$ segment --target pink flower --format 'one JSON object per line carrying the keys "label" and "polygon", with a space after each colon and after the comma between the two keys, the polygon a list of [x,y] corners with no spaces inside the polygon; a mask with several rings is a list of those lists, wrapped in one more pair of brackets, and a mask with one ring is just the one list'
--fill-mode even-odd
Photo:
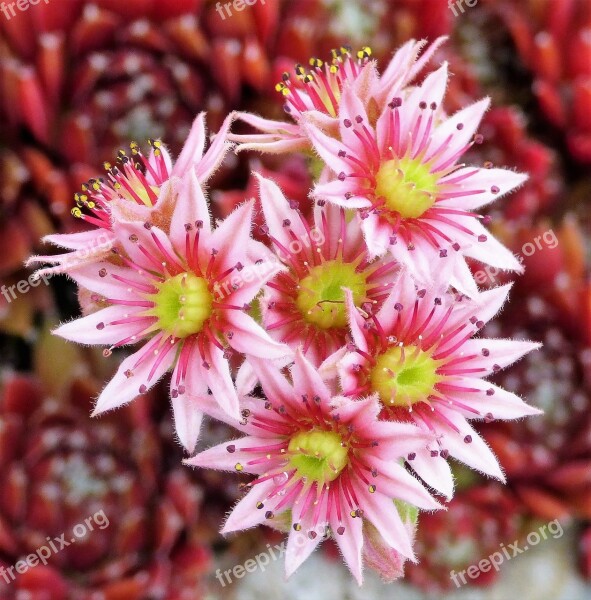
{"label": "pink flower", "polygon": [[367,45],[356,52],[356,59],[351,56],[351,48],[345,47],[332,51],[333,56],[331,62],[324,62],[316,58],[309,59],[311,68],[307,73],[301,64],[295,67],[297,82],[293,82],[289,73],[284,73],[282,81],[275,87],[285,98],[285,110],[296,122],[290,123],[266,119],[249,113],[236,113],[236,117],[263,133],[248,135],[230,135],[229,139],[241,143],[240,150],[254,150],[277,153],[309,149],[310,145],[309,136],[303,124],[303,119],[312,119],[327,130],[338,129],[338,114],[343,90],[347,85],[356,90],[368,105],[370,101],[380,107],[387,102],[386,98],[406,87],[427,64],[438,47],[445,41],[446,37],[439,37],[418,57],[427,40],[410,40],[396,52],[381,77],[378,73],[376,62],[370,59],[371,50]]}
{"label": "pink flower", "polygon": [[352,289],[355,305],[370,310],[377,310],[390,291],[397,264],[390,257],[374,260],[370,258],[358,224],[355,220],[347,220],[344,209],[318,202],[314,209],[313,223],[309,223],[295,204],[287,200],[277,185],[270,180],[259,176],[261,201],[269,238],[278,258],[287,268],[265,286],[265,294],[261,304],[265,328],[275,338],[295,348],[301,346],[306,357],[317,366],[345,343],[348,332],[344,287]]}
{"label": "pink flower", "polygon": [[414,451],[406,457],[409,464],[430,485],[450,498],[453,490],[453,480],[445,459],[450,455],[471,467],[499,479],[504,479],[496,458],[485,443],[469,424],[467,419],[512,419],[541,413],[516,396],[486,381],[486,377],[509,365],[540,345],[534,342],[479,338],[474,336],[498,311],[506,299],[511,285],[499,287],[482,293],[474,300],[448,290],[447,285],[434,286],[429,290],[418,287],[408,272],[403,271],[380,311],[366,319],[355,309],[348,291],[348,305],[353,343],[330,358],[321,370],[325,372],[331,364],[337,367],[344,396],[353,397],[363,394],[378,394],[382,405],[381,419],[412,422],[424,431],[432,433],[436,439],[418,451]]}
{"label": "pink flower", "polygon": [[113,232],[113,220],[124,214],[124,219],[156,222],[167,232],[173,210],[171,188],[190,170],[194,171],[199,183],[204,184],[219,166],[231,144],[226,139],[234,114],[229,115],[208,150],[204,153],[206,137],[205,122],[205,113],[200,113],[195,119],[185,145],[174,164],[167,149],[160,140],[150,140],[151,152],[148,157],[143,155],[137,143],[130,143],[131,157],[127,156],[124,150],[120,150],[117,157],[119,165],[104,164],[108,177],[92,179],[82,186],[82,193],[75,194],[76,206],[71,213],[96,228],[76,233],[45,236],[44,240],[72,252],[57,255],[33,256],[27,261],[27,266],[48,263],[56,266],[40,270],[36,275],[65,273],[78,266],[93,263],[107,258],[111,250],[118,243]]}
{"label": "pink flower", "polygon": [[265,281],[277,273],[277,264],[266,261],[269,251],[250,237],[253,202],[247,203],[237,209],[213,230],[208,205],[193,168],[173,188],[174,208],[170,222],[170,236],[150,222],[122,221],[113,223],[113,231],[123,251],[115,251],[114,260],[79,266],[68,274],[82,287],[92,293],[91,299],[100,309],[89,315],[59,327],[55,333],[67,339],[82,343],[108,345],[107,352],[130,343],[144,342],[141,348],[122,362],[118,371],[99,397],[93,414],[98,414],[122,405],[153,386],[169,369],[173,369],[170,391],[177,433],[186,449],[192,451],[196,442],[202,415],[201,408],[210,388],[216,401],[232,418],[239,418],[239,403],[227,358],[232,351],[264,358],[279,358],[289,353],[289,349],[272,340],[245,311]]}
{"label": "pink flower", "polygon": [[222,530],[224,534],[265,523],[279,528],[290,527],[286,553],[286,573],[290,576],[326,536],[331,535],[339,547],[346,563],[358,582],[362,582],[362,557],[366,524],[374,525],[373,535],[381,535],[382,544],[408,558],[414,559],[409,529],[399,514],[394,501],[399,500],[421,508],[434,509],[439,507],[420,483],[398,462],[410,452],[416,452],[431,437],[412,425],[378,421],[379,404],[375,395],[357,400],[333,396],[311,363],[298,350],[289,381],[274,364],[252,358],[252,363],[268,401],[250,398],[243,401],[243,421],[237,428],[247,435],[243,438],[211,448],[186,461],[190,465],[209,468],[250,473],[258,476],[248,484],[249,491],[232,511]]}
{"label": "pink flower", "polygon": [[481,100],[448,118],[441,109],[447,81],[447,65],[443,66],[425,79],[421,87],[393,97],[380,113],[370,118],[363,102],[351,87],[344,89],[340,104],[338,138],[330,136],[311,121],[307,126],[315,150],[336,176],[315,186],[314,196],[350,209],[357,209],[367,244],[372,255],[381,255],[389,251],[401,264],[408,265],[424,283],[430,281],[434,272],[440,269],[443,261],[454,261],[451,285],[471,295],[478,292],[465,260],[467,256],[500,269],[522,270],[516,258],[489,233],[481,223],[486,218],[474,211],[514,189],[526,180],[526,176],[504,169],[470,167],[458,162],[464,152],[481,139],[474,134],[489,103],[488,99]]}

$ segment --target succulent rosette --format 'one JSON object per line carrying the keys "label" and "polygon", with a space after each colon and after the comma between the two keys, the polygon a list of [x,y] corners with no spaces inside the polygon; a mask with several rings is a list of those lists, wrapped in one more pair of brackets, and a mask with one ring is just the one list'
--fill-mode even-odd
{"label": "succulent rosette", "polygon": [[[149,413],[148,399],[95,422],[88,421],[88,413],[99,384],[93,377],[74,377],[60,392],[48,397],[46,380],[37,376],[5,373],[1,381],[0,404],[3,491],[0,504],[0,538],[2,577],[0,581],[1,598],[31,598],[35,600],[90,600],[98,595],[106,600],[116,600],[122,597],[139,600],[152,593],[163,599],[175,600],[190,592],[195,599],[206,593],[205,577],[211,563],[211,552],[191,534],[199,519],[202,491],[184,472],[175,467],[169,470],[158,433]],[[14,564],[30,554],[44,557],[45,565],[37,558],[37,564],[23,573],[14,572]],[[61,350],[60,345],[52,344],[55,351]]]}
{"label": "succulent rosette", "polygon": [[[522,537],[532,525],[527,523],[527,515],[522,504],[496,482],[484,483],[477,480],[463,490],[459,490],[447,506],[447,510],[422,515],[415,544],[419,562],[408,565],[405,575],[408,581],[433,595],[448,590],[456,590],[463,581],[458,575],[474,564],[474,557],[486,557],[499,550],[502,546]],[[485,571],[479,571],[474,579],[470,579],[470,585],[487,588],[491,586],[500,575],[502,570],[492,569]]]}
{"label": "succulent rosette", "polygon": [[589,163],[591,159],[591,122],[588,117],[591,100],[591,41],[588,36],[591,23],[591,8],[588,2],[581,0],[557,3],[532,0],[517,2],[513,0],[504,0],[498,3],[491,2],[491,8],[501,16],[514,41],[517,51],[525,66],[530,70],[533,77],[532,91],[546,119],[565,134],[568,149],[574,158],[583,163]]}
{"label": "succulent rosette", "polygon": [[247,398],[243,400],[243,422],[236,426],[245,436],[203,451],[185,462],[195,466],[249,473],[257,476],[248,485],[249,491],[232,510],[221,532],[228,533],[262,524],[286,523],[290,528],[286,551],[286,573],[290,576],[326,536],[333,537],[354,577],[361,583],[365,536],[377,537],[381,546],[394,550],[397,558],[414,559],[409,529],[402,520],[395,502],[400,501],[428,510],[440,507],[419,482],[402,467],[400,462],[407,453],[418,450],[432,435],[411,425],[378,420],[380,407],[376,395],[354,400],[333,395],[312,364],[298,351],[288,379],[273,363],[253,359],[252,364],[267,399]]}

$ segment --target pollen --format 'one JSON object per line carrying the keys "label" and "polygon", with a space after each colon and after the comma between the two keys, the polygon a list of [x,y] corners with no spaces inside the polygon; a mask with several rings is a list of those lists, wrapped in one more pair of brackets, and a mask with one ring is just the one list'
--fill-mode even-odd
{"label": "pollen", "polygon": [[341,435],[333,431],[312,430],[298,433],[289,442],[288,451],[291,455],[290,460],[290,467],[296,470],[299,476],[308,480],[324,484],[337,478],[348,463],[348,447],[342,443]]}
{"label": "pollen", "polygon": [[435,202],[438,188],[437,184],[438,178],[429,171],[429,166],[416,159],[405,157],[400,159],[396,158],[385,162],[381,166],[376,175],[375,195],[384,199],[386,208],[398,213],[404,218],[420,218]]}
{"label": "pollen", "polygon": [[370,374],[370,380],[372,391],[378,393],[383,403],[390,406],[411,406],[416,403],[426,401],[433,394],[435,387],[443,378],[438,372],[439,362],[432,357],[429,352],[423,351],[417,346],[395,346],[378,356]]}
{"label": "pollen", "polygon": [[366,299],[367,291],[367,283],[365,274],[356,272],[355,265],[337,260],[331,260],[312,268],[309,275],[300,281],[300,289],[296,301],[296,305],[305,320],[323,329],[340,328],[347,326],[347,319],[344,288],[349,288],[352,292],[355,305],[359,305]]}
{"label": "pollen", "polygon": [[146,312],[147,316],[158,317],[157,328],[181,339],[200,332],[212,313],[213,297],[209,290],[206,280],[191,273],[182,273],[160,284],[159,290],[154,294],[150,294],[147,298],[154,303],[154,307]]}

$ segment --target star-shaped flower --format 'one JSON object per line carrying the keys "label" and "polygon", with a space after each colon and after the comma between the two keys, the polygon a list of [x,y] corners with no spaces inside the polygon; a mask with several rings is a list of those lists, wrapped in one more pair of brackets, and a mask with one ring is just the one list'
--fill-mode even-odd
{"label": "star-shaped flower", "polygon": [[541,345],[535,342],[480,338],[475,335],[499,310],[506,299],[510,285],[483,292],[474,300],[448,289],[447,285],[435,285],[429,289],[417,286],[413,277],[404,269],[379,312],[365,319],[354,306],[350,291],[348,297],[352,343],[329,358],[322,368],[323,373],[336,364],[344,396],[355,398],[361,394],[378,394],[382,405],[381,417],[388,420],[410,422],[434,436],[434,441],[406,456],[409,465],[430,485],[450,498],[453,490],[453,481],[445,458],[452,456],[473,468],[502,480],[503,476],[496,458],[482,439],[470,425],[467,420],[513,419],[541,412],[526,404],[517,396],[487,381],[486,377],[511,364]]}
{"label": "star-shaped flower", "polygon": [[280,527],[287,521],[290,529],[286,552],[286,573],[291,575],[326,536],[333,536],[349,568],[360,584],[362,580],[362,557],[368,532],[381,539],[367,541],[372,553],[377,548],[392,550],[407,558],[414,559],[409,529],[399,514],[395,501],[401,501],[420,508],[433,509],[440,507],[416,479],[399,463],[409,453],[418,451],[432,437],[412,425],[378,420],[379,406],[376,395],[354,400],[333,395],[313,365],[298,351],[288,379],[274,364],[253,358],[253,366],[268,400],[251,398],[243,401],[243,421],[238,427],[245,437],[213,447],[186,461],[189,465],[255,474],[256,478],[248,484],[249,491],[232,511],[222,530],[226,533],[249,528],[263,523]]}
{"label": "star-shaped flower", "polygon": [[98,398],[94,415],[122,405],[153,386],[168,370],[173,369],[170,390],[177,434],[189,452],[194,448],[209,387],[217,403],[234,419],[240,418],[239,403],[228,359],[232,351],[269,359],[282,357],[291,352],[287,347],[271,339],[247,312],[250,303],[267,280],[277,274],[278,264],[268,261],[269,251],[250,237],[253,201],[241,206],[215,228],[211,224],[209,208],[194,170],[190,170],[173,190],[174,204],[169,235],[151,222],[121,221],[113,224],[113,232],[123,250],[115,252],[113,260],[79,266],[68,274],[82,287],[91,292],[91,301],[98,310],[86,316],[60,326],[55,333],[67,339],[87,344],[108,345],[107,353],[121,346],[143,342],[142,347],[122,362],[117,372]]}

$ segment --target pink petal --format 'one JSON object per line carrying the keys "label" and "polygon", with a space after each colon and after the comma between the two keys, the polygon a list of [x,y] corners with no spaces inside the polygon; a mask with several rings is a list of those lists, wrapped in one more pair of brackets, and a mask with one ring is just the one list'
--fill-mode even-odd
{"label": "pink petal", "polygon": [[331,517],[330,524],[333,534],[333,538],[337,544],[342,554],[344,560],[359,585],[361,585],[363,580],[362,571],[362,550],[363,544],[362,519],[346,517],[345,531],[342,535],[337,533],[341,523],[337,517],[335,508]]}
{"label": "pink petal", "polygon": [[[265,446],[271,443],[268,438],[250,436],[246,436],[239,439],[226,441],[201,452],[190,458],[183,460],[184,464],[192,466],[236,473],[236,464],[241,463],[243,473],[256,474],[260,473],[261,465],[249,465],[248,463],[253,457],[252,452],[244,452],[241,448],[247,448]],[[232,449],[231,453],[228,448]]]}
{"label": "pink petal", "polygon": [[[205,370],[200,357],[196,338],[190,338],[185,340],[178,355],[178,359],[171,378],[171,394],[177,393],[184,387],[185,393],[196,397],[207,396],[208,390],[205,375]],[[207,412],[204,407],[200,407],[201,412]],[[179,372],[182,366],[185,372]]]}
{"label": "pink petal", "polygon": [[385,461],[395,461],[412,453],[416,453],[429,443],[434,441],[435,434],[426,431],[413,424],[384,421],[379,421],[372,426],[371,434],[372,440],[379,441],[378,446],[373,449],[372,454]]}
{"label": "pink petal", "polygon": [[77,251],[54,255],[37,255],[29,257],[25,262],[25,267],[32,267],[39,264],[53,264],[57,266],[37,269],[33,275],[33,280],[46,279],[59,274],[66,274],[71,275],[77,269],[83,266],[95,264],[100,261],[107,259],[110,255],[110,248],[101,250],[91,254],[81,253]]}
{"label": "pink petal", "polygon": [[363,66],[362,66],[357,76],[353,80],[349,80],[347,83],[354,92],[356,96],[360,99],[364,107],[369,104],[372,92],[374,91],[379,84],[379,75],[377,70],[375,61],[369,61]]}
{"label": "pink petal", "polygon": [[[542,414],[543,411],[527,404],[515,394],[505,390],[487,381],[471,377],[463,377],[454,381],[454,386],[470,389],[479,389],[482,393],[468,391],[464,392],[459,391],[447,392],[450,397],[458,400],[463,404],[476,410],[482,414],[491,413],[495,419],[515,419],[527,416]],[[474,418],[474,413],[456,408],[467,418]],[[490,395],[485,392],[493,389],[494,393]]]}
{"label": "pink petal", "polygon": [[238,151],[249,150],[272,153],[296,152],[309,149],[309,141],[302,133],[301,128],[296,124],[265,119],[256,115],[244,112],[237,112],[236,117],[240,120],[263,132],[262,134],[251,134],[243,135],[229,134],[227,139],[239,143]]}
{"label": "pink petal", "polygon": [[[250,125],[254,128],[267,133],[287,135],[295,136],[299,134],[300,128],[296,124],[276,120],[266,119],[251,113],[243,112],[234,113],[236,118]],[[231,136],[235,138],[239,136],[233,135]]]}
{"label": "pink petal", "polygon": [[275,404],[279,405],[284,403],[297,405],[294,390],[276,365],[269,361],[252,357],[248,357],[247,359],[255,373],[262,387],[266,397]]}
{"label": "pink petal", "polygon": [[206,182],[220,166],[227,152],[233,145],[228,140],[228,133],[233,120],[235,117],[235,113],[230,113],[225,119],[220,129],[213,139],[213,141],[203,157],[200,161],[196,163],[195,168],[197,176],[200,182]]}
{"label": "pink petal", "polygon": [[240,143],[237,152],[244,151],[253,151],[266,153],[279,154],[308,151],[309,147],[309,142],[307,138],[303,136],[291,138],[287,135],[283,136],[262,134],[258,135],[241,136],[237,135],[229,136],[229,139]]}
{"label": "pink petal", "polygon": [[336,396],[332,399],[331,406],[334,407],[333,414],[338,414],[340,422],[346,424],[351,424],[358,433],[363,436],[366,431],[369,437],[373,440],[373,428],[379,414],[381,407],[377,395],[373,395],[357,400],[353,400],[350,398],[342,396]]}
{"label": "pink petal", "polygon": [[205,378],[214,398],[226,413],[237,421],[240,419],[239,400],[237,394],[230,372],[230,366],[222,351],[216,346],[210,343],[205,358],[209,360],[208,367],[204,369]]}
{"label": "pink petal", "polygon": [[441,266],[446,264],[447,260],[439,256],[439,249],[434,247],[431,243],[420,235],[416,235],[413,240],[414,246],[414,250],[410,250],[405,242],[399,239],[396,243],[389,246],[389,252],[401,265],[406,266],[413,275],[415,280],[423,285],[430,285],[435,277],[435,274]]}
{"label": "pink petal", "polygon": [[361,227],[371,258],[384,255],[391,248],[390,243],[390,239],[392,235],[392,229],[390,225],[376,214],[371,213],[361,221]]}
{"label": "pink petal", "polygon": [[[284,271],[285,267],[277,261],[266,261],[247,265],[237,274],[233,276],[237,282],[238,289],[230,291],[229,297],[232,304],[240,306],[251,303],[256,297],[264,285],[275,277],[280,272]],[[224,290],[223,283],[219,289]]]}
{"label": "pink petal", "polygon": [[[461,245],[463,254],[486,264],[491,265],[497,268],[510,270],[519,272],[523,272],[523,268],[520,263],[510,250],[503,245],[477,220],[473,218],[468,218],[456,217],[457,221],[471,230],[473,234],[468,234],[459,230],[446,227],[439,227],[443,230]],[[478,241],[483,238],[486,241]]]}
{"label": "pink petal", "polygon": [[110,325],[110,323],[127,317],[130,312],[129,307],[114,305],[105,308],[84,317],[79,318],[59,326],[53,333],[65,339],[87,345],[112,345],[130,336],[138,334],[146,328],[149,323],[148,318],[138,322],[116,325]]}
{"label": "pink petal", "polygon": [[415,41],[411,39],[395,52],[390,62],[384,70],[379,81],[379,91],[376,95],[379,104],[383,104],[392,98],[400,89],[404,85],[412,81],[426,65],[432,57],[436,50],[447,40],[447,36],[441,36],[435,40],[429,46],[417,60],[420,50],[426,45],[426,40]]}
{"label": "pink petal", "polygon": [[233,332],[232,338],[228,340],[231,347],[237,351],[245,354],[251,356],[268,359],[278,359],[293,354],[288,346],[276,341],[269,337],[268,333],[248,315],[238,310],[228,310],[227,318],[229,323],[227,328]]}
{"label": "pink petal", "polygon": [[353,341],[357,348],[365,352],[368,351],[367,341],[364,332],[364,327],[365,321],[354,304],[352,292],[347,288],[345,288],[345,299],[348,317],[349,327]]}
{"label": "pink petal", "polygon": [[157,227],[154,226],[147,230],[142,222],[118,222],[114,224],[114,232],[127,254],[141,270],[152,271],[158,270],[158,265],[156,265],[140,250],[140,246],[146,250],[147,254],[155,258],[157,262],[163,262],[162,254],[152,238],[152,233],[157,236],[160,242],[170,257],[175,258],[175,251],[168,236]]}
{"label": "pink petal", "polygon": [[202,158],[206,138],[205,121],[205,113],[202,112],[197,115],[193,122],[190,132],[174,166],[171,175],[178,177],[184,176],[194,164]]}
{"label": "pink petal", "polygon": [[[432,111],[429,109],[422,110],[419,106],[421,102],[425,102],[429,106],[434,102],[437,106],[435,116],[439,113],[445,92],[448,78],[448,67],[446,62],[441,67],[427,76],[421,86],[414,89],[411,94],[407,98],[403,100],[403,110],[400,110],[401,122],[401,140],[408,138],[414,131],[418,119],[421,118],[421,127],[417,135],[419,143],[423,137],[424,129],[429,120],[428,118]],[[412,150],[412,155],[416,154],[418,150],[417,146],[418,142],[415,139],[415,144]],[[434,124],[429,130],[433,130]]]}
{"label": "pink petal", "polygon": [[116,223],[143,223],[151,221],[153,213],[162,209],[163,206],[171,203],[171,199],[172,181],[166,180],[161,186],[158,198],[154,207],[149,205],[132,202],[125,198],[118,197],[110,201],[109,206],[113,230]]}
{"label": "pink petal", "polygon": [[350,86],[344,86],[340,101],[339,110],[340,136],[343,143],[357,156],[365,161],[370,159],[365,147],[354,132],[354,127],[343,125],[346,120],[355,123],[359,116],[363,123],[371,129],[365,109],[361,101]]}
{"label": "pink petal", "polygon": [[101,246],[109,246],[113,243],[115,239],[112,233],[104,229],[96,228],[88,231],[66,234],[56,234],[48,235],[42,238],[43,243],[50,243],[57,246],[71,250],[84,250],[89,248],[93,248]]}
{"label": "pink petal", "polygon": [[[254,175],[258,181],[260,192],[260,199],[266,223],[272,236],[279,241],[283,247],[288,248],[293,239],[289,233],[290,229],[300,239],[307,239],[307,232],[302,222],[300,214],[295,210],[291,208],[286,198],[280,188],[271,179],[267,179],[255,172]],[[286,219],[290,223],[288,228],[285,225]]]}
{"label": "pink petal", "polygon": [[344,358],[348,351],[346,347],[342,347],[330,355],[322,362],[318,368],[318,371],[321,377],[326,381],[338,378],[338,365],[343,358]]}
{"label": "pink petal", "polygon": [[[193,395],[195,402],[199,409],[206,415],[211,418],[226,424],[246,435],[256,435],[260,434],[260,429],[249,422],[238,421],[227,413],[214,398],[212,394],[204,394]],[[241,408],[253,411],[260,409],[260,399],[242,398],[240,404]]]}
{"label": "pink petal", "polygon": [[[166,358],[159,362],[158,366],[150,378],[151,371],[158,357],[154,356],[143,360],[136,368],[136,364],[146,351],[146,346],[158,345],[160,338],[154,338],[149,342],[122,362],[116,373],[103,390],[98,398],[92,414],[94,416],[115,408],[120,407],[151,388],[171,367],[174,360],[174,347],[170,344],[164,344],[161,351],[167,353]],[[126,372],[132,372],[131,377],[126,376]]]}
{"label": "pink petal", "polygon": [[359,377],[357,369],[357,365],[364,365],[368,362],[366,359],[355,352],[348,352],[345,347],[343,356],[336,364],[339,380],[342,390],[347,394],[358,387],[359,383],[358,384]]}
{"label": "pink petal", "polygon": [[195,398],[185,394],[183,394],[171,399],[172,405],[175,430],[180,442],[187,452],[190,454],[194,451],[199,435],[203,416],[203,412],[199,409]]}
{"label": "pink petal", "polygon": [[[149,153],[148,161],[152,169],[147,170],[146,174],[146,178],[149,184],[157,186],[162,183],[162,178],[159,176],[157,181],[151,174],[152,170],[157,173],[160,173],[158,166],[159,161],[155,155],[154,149]],[[165,167],[165,171],[169,176],[172,171],[172,160],[170,154],[163,143],[160,148],[161,158],[164,162]]]}
{"label": "pink petal", "polygon": [[[413,78],[418,75],[431,59],[438,48],[448,40],[448,36],[440,36],[432,42],[416,60],[413,64],[411,63],[407,79],[406,80],[411,82]],[[422,40],[416,44],[414,51],[415,57],[417,56],[423,46],[426,42],[426,40]]]}
{"label": "pink petal", "polygon": [[254,390],[258,382],[257,377],[249,361],[245,359],[242,364],[237,370],[235,383],[237,391],[239,397],[250,395]]}
{"label": "pink petal", "polygon": [[235,266],[239,261],[244,259],[244,255],[249,247],[251,238],[250,235],[252,224],[252,217],[254,205],[254,200],[250,200],[236,208],[228,217],[218,224],[217,228],[212,233],[207,243],[209,250],[215,249],[218,253],[216,261],[220,261],[219,269],[226,269]]}
{"label": "pink petal", "polygon": [[346,199],[345,194],[351,190],[351,186],[349,182],[336,179],[328,182],[316,184],[311,195],[315,198],[324,200],[345,208],[369,208],[372,202],[364,196],[352,196]]}
{"label": "pink petal", "polygon": [[237,504],[233,509],[220,532],[225,535],[235,531],[248,529],[258,525],[265,521],[265,511],[256,508],[257,502],[264,502],[267,496],[275,487],[273,480],[271,479],[255,485]]}
{"label": "pink petal", "polygon": [[380,84],[385,87],[389,88],[400,80],[402,75],[406,77],[420,50],[425,45],[426,40],[417,41],[413,39],[409,40],[394,53],[388,64],[383,70],[381,75]]}
{"label": "pink petal", "polygon": [[[427,161],[431,156],[431,154],[443,146],[442,151],[437,153],[437,157],[432,168],[432,173],[436,171],[458,153],[469,143],[477,129],[484,114],[488,108],[490,103],[490,98],[485,98],[459,111],[442,123],[433,133],[429,147],[426,152]],[[464,125],[459,131],[457,127],[458,123]]]}
{"label": "pink petal", "polygon": [[464,257],[461,254],[457,253],[450,258],[453,262],[453,272],[450,278],[450,285],[454,286],[458,291],[470,298],[474,298],[478,296],[478,288],[473,275]]}
{"label": "pink petal", "polygon": [[481,292],[475,300],[475,302],[478,306],[476,313],[479,319],[485,323],[489,321],[498,313],[505,302],[514,283],[511,283],[500,286]]}
{"label": "pink petal", "polygon": [[[460,191],[478,191],[479,193],[464,196],[450,197],[437,201],[435,207],[456,208],[469,211],[477,209],[494,201],[523,184],[528,178],[527,174],[517,173],[509,170],[497,168],[484,168],[464,167],[439,180],[439,184],[442,185],[457,178],[462,178],[461,184],[456,184]],[[466,174],[471,172],[474,174],[464,179]],[[495,192],[491,191],[494,187]]]}
{"label": "pink petal", "polygon": [[451,470],[447,461],[438,454],[436,457],[431,456],[430,451],[424,447],[416,451],[413,459],[406,461],[414,470],[428,485],[444,495],[448,500],[452,498],[454,490],[454,479]]}
{"label": "pink petal", "polygon": [[[291,576],[297,569],[310,555],[317,547],[323,539],[323,530],[325,523],[319,522],[315,528],[312,528],[312,520],[310,515],[306,515],[301,521],[302,531],[297,531],[291,528],[289,534],[285,556],[285,569],[287,577]],[[317,534],[313,539],[309,537],[308,532],[311,529]],[[320,514],[325,514],[325,510],[321,509]],[[297,522],[294,517],[293,523]]]}
{"label": "pink petal", "polygon": [[403,331],[408,327],[412,314],[411,308],[414,304],[417,297],[417,288],[414,280],[407,268],[402,268],[396,279],[392,290],[386,299],[377,315],[378,320],[386,332],[390,332],[394,330],[399,321],[400,327]]}
{"label": "pink petal", "polygon": [[[131,268],[118,266],[110,262],[98,262],[80,266],[68,273],[71,278],[80,286],[107,299],[123,299],[127,300],[138,299],[138,291],[130,284],[120,280],[116,277],[145,286],[150,284],[150,279]],[[136,308],[128,307],[128,312],[140,311]]]}
{"label": "pink petal", "polygon": [[61,266],[43,269],[36,272],[36,278],[70,271],[82,265],[94,263],[103,259],[108,256],[115,242],[115,238],[111,232],[104,229],[98,229],[88,232],[82,232],[82,234],[59,234],[47,236],[42,240],[63,247],[67,247],[73,252],[49,255],[39,255],[28,258],[25,263],[26,268],[46,263]]}
{"label": "pink petal", "polygon": [[345,172],[349,172],[350,168],[347,162],[338,156],[339,150],[343,149],[342,143],[328,136],[317,127],[308,123],[304,127],[316,151],[324,162],[336,173]]}
{"label": "pink petal", "polygon": [[330,399],[330,392],[317,370],[304,356],[301,349],[297,349],[295,356],[295,361],[292,370],[292,377],[294,384],[294,391],[299,396],[307,395],[310,399],[318,395],[323,403]]}
{"label": "pink petal", "polygon": [[364,513],[364,518],[368,519],[379,531],[387,544],[412,561],[416,561],[412,547],[412,543],[407,529],[401,519],[397,509],[393,501],[380,494],[376,494],[364,493],[362,504]]}
{"label": "pink petal", "polygon": [[417,507],[429,510],[433,510],[441,508],[440,504],[434,500],[421,483],[404,469],[401,465],[394,461],[383,461],[374,457],[369,463],[378,470],[379,476],[374,480],[376,487],[376,492],[390,498],[400,499]]}
{"label": "pink petal", "polygon": [[[474,354],[476,356],[463,364],[468,368],[481,368],[485,370],[479,376],[483,377],[494,372],[493,365],[503,368],[513,363],[518,360],[526,354],[541,347],[541,343],[526,341],[482,338],[476,338],[465,341],[460,350],[467,356]],[[482,352],[483,348],[489,351],[488,356],[484,356]]]}
{"label": "pink petal", "polygon": [[[444,435],[441,441],[443,447],[448,450],[450,455],[472,468],[496,478],[504,482],[505,478],[502,472],[497,459],[486,443],[468,423],[464,417],[455,411],[439,406],[439,411],[458,428],[459,433],[453,430],[450,426],[438,423],[438,430]],[[466,439],[471,440],[466,443]]]}
{"label": "pink petal", "polygon": [[186,225],[191,225],[191,230],[189,234],[192,243],[195,233],[196,223],[199,222],[203,225],[201,231],[205,234],[209,234],[211,230],[211,218],[208,203],[202,188],[193,169],[191,169],[178,184],[175,191],[176,197],[176,202],[170,225],[170,237],[175,248],[180,255],[185,255],[186,249],[186,238],[187,234]]}

